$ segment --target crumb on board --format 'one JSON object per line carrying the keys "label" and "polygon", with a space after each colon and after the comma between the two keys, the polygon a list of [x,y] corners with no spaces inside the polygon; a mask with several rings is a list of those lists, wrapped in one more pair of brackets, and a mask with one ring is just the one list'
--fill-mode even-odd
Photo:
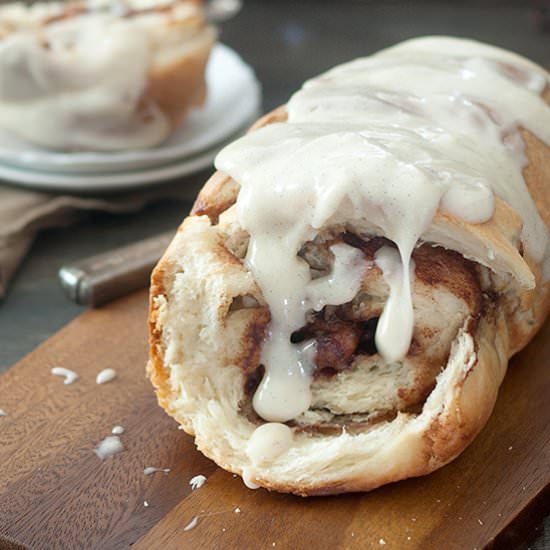
{"label": "crumb on board", "polygon": [[189,485],[191,486],[192,490],[194,490],[198,489],[203,486],[207,479],[204,475],[200,474],[195,476],[189,480]]}
{"label": "crumb on board", "polygon": [[110,368],[105,368],[98,373],[96,377],[96,383],[97,385],[101,385],[109,382],[116,378],[116,372],[114,369]]}
{"label": "crumb on board", "polygon": [[68,385],[71,384],[79,378],[79,375],[73,371],[62,367],[56,366],[51,369],[51,373],[55,376],[59,376],[64,378],[64,385]]}
{"label": "crumb on board", "polygon": [[116,454],[124,450],[124,447],[121,441],[119,436],[115,435],[111,435],[103,439],[96,447],[94,451],[99,458],[103,460]]}
{"label": "crumb on board", "polygon": [[143,502],[143,506],[145,507],[149,507],[149,504],[147,500],[144,500]]}
{"label": "crumb on board", "polygon": [[200,517],[196,516],[192,518],[192,519],[183,529],[183,531],[188,531],[192,529],[197,525],[199,518]]}
{"label": "crumb on board", "polygon": [[147,467],[146,467],[143,471],[144,475],[150,475],[154,473],[161,472],[165,474],[171,473],[169,472],[172,471],[168,468]]}
{"label": "crumb on board", "polygon": [[379,539],[379,544],[381,545],[385,545],[386,543],[386,541],[382,538]]}
{"label": "crumb on board", "polygon": [[235,513],[241,513],[241,509],[238,507],[237,506],[234,510]]}

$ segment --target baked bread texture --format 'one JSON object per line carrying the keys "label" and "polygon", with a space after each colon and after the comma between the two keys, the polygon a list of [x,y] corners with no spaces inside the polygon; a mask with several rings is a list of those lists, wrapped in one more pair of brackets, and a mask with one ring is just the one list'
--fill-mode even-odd
{"label": "baked bread texture", "polygon": [[[309,153],[334,127],[325,125],[319,138],[319,119],[301,126],[300,103],[331,81],[330,101],[307,111],[307,116],[332,117],[321,110],[342,108],[334,98],[343,91],[339,68],[306,85],[288,104],[262,118],[232,151],[220,155],[217,162],[234,175],[217,171],[207,182],[152,275],[150,295],[150,358],[147,369],[161,406],[194,438],[198,449],[224,469],[241,475],[248,485],[306,496],[370,490],[390,482],[427,474],[448,463],[468,446],[489,419],[510,357],[527,345],[545,320],[550,309],[547,236],[550,219],[550,151],[547,137],[520,115],[496,139],[513,144],[522,153],[518,171],[524,179],[520,200],[534,204],[539,222],[536,246],[527,238],[525,214],[495,183],[491,214],[481,222],[450,211],[442,200],[414,243],[411,288],[414,323],[409,347],[403,357],[389,359],[379,350],[378,326],[394,290],[379,258],[381,250],[398,249],[401,243],[384,229],[367,203],[363,212],[342,206],[315,228],[308,227],[308,238],[297,247],[300,265],[307,265],[312,282],[337,275],[337,246],[350,247],[368,267],[363,270],[352,297],[306,309],[303,325],[291,332],[292,346],[313,341],[315,349],[309,374],[310,402],[292,418],[263,418],[256,396],[269,369],[264,348],[276,330],[276,314],[269,304],[271,288],[257,273],[252,249],[257,243],[247,212],[239,204],[251,183],[243,176],[239,182],[233,165],[261,150],[259,173],[273,169],[264,160],[271,133],[292,131],[292,149],[300,150],[299,166],[310,160]],[[536,90],[531,89],[537,117],[550,123],[548,73],[518,56],[480,44],[449,38],[425,38],[399,45],[377,60],[384,70],[398,59],[408,66],[413,52],[445,52],[445,68],[461,71],[472,57],[498,63],[510,86],[525,88],[529,70],[543,79]],[[352,98],[348,86],[344,88],[347,103],[362,100],[371,92],[354,80]],[[500,124],[497,104],[487,103],[480,92],[475,99],[496,125]],[[306,130],[316,134],[303,150],[295,135]],[[346,186],[352,180],[345,160],[337,159]],[[393,97],[391,108],[401,115],[408,109]],[[310,168],[319,183],[321,162]],[[361,60],[350,65],[354,75],[361,70]],[[285,277],[283,269],[272,273],[273,280]],[[292,156],[285,152],[291,174]],[[238,156],[244,146],[248,156]]]}
{"label": "baked bread texture", "polygon": [[0,7],[0,127],[33,144],[52,149],[105,151],[152,147],[164,141],[182,122],[191,108],[202,106],[206,97],[205,68],[218,32],[204,20],[201,0],[122,0],[115,2],[100,0],[38,3],[28,6],[18,3]]}

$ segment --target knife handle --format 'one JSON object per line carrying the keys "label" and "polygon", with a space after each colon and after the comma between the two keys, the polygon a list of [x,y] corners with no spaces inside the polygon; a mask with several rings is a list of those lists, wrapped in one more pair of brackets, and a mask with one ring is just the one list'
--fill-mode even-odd
{"label": "knife handle", "polygon": [[174,232],[170,231],[145,240],[122,247],[85,259],[73,264],[64,266],[59,271],[59,278],[68,297],[77,303],[97,307],[110,301],[140,289],[148,286],[151,272],[153,268],[174,236]]}

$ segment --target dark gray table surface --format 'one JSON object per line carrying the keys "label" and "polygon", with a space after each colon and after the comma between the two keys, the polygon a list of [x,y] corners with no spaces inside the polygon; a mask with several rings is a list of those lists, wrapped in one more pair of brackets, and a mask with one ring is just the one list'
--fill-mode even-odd
{"label": "dark gray table surface", "polygon": [[[512,49],[546,66],[550,66],[550,34],[542,32],[535,24],[535,5],[543,5],[544,1],[457,2],[325,1],[271,1],[245,0],[245,7],[239,16],[223,25],[220,39],[234,49],[253,67],[263,87],[265,111],[283,103],[304,80],[334,65],[359,56],[367,55],[381,48],[410,37],[429,34],[448,34],[474,38]],[[69,228],[55,228],[44,231],[38,238],[18,272],[4,301],[0,303],[0,372],[18,360],[81,312],[83,308],[67,301],[58,283],[57,270],[63,264],[174,228],[188,212],[191,203],[167,201],[150,205],[139,213],[119,216],[95,213]],[[173,184],[197,186],[211,173],[211,169],[191,177],[179,180]],[[547,547],[541,536],[532,547],[540,549]]]}

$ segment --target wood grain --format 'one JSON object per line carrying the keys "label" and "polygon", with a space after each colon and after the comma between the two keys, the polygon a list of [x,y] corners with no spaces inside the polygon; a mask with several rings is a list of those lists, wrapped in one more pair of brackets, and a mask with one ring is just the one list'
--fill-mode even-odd
{"label": "wood grain", "polygon": [[[429,476],[391,485],[368,494],[306,499],[245,489],[241,480],[219,469],[195,450],[193,443],[158,407],[144,372],[147,351],[145,323],[146,298],[144,291],[99,310],[89,311],[54,336],[0,378],[0,407],[9,413],[0,422],[0,547],[17,548],[17,543],[33,548],[125,548],[131,544],[139,550],[154,548],[377,548],[446,549],[495,547],[510,548],[535,533],[531,530],[550,510],[548,498],[550,475],[550,407],[546,406],[550,390],[550,324],[546,325],[531,345],[513,360],[490,422],[471,447],[453,463]],[[118,423],[127,430],[121,437],[126,450],[102,462],[92,450]],[[67,387],[49,369],[57,365],[73,369],[81,378]],[[100,387],[95,384],[95,374],[105,367],[115,367],[119,377]],[[208,477],[205,486],[192,492],[188,480],[200,472]],[[143,475],[145,466],[171,467],[170,474]],[[182,530],[196,516],[200,516],[195,529]]]}
{"label": "wood grain", "polygon": [[[175,423],[159,409],[144,372],[147,349],[145,322],[146,310],[146,293],[142,292],[107,308],[88,312],[62,330],[0,378],[0,401],[8,416],[0,419],[0,533],[33,548],[123,548],[135,541],[190,492],[189,478],[200,473],[208,475],[214,471],[214,465],[194,449],[192,439],[184,436]],[[118,424],[126,429],[121,438],[126,450],[102,462],[94,453],[94,447]],[[80,380],[66,387],[61,379],[50,374],[50,368],[57,365],[72,369],[80,375]],[[100,386],[95,383],[95,375],[105,367],[113,367],[119,375],[114,381]],[[148,466],[172,468],[169,474],[143,475],[143,469]]]}
{"label": "wood grain", "polygon": [[[549,362],[550,324],[547,324],[529,348],[515,358],[503,385],[495,411],[487,426],[473,444],[454,462],[431,475],[390,485],[368,494],[306,499],[247,490],[240,480],[218,469],[201,491],[193,494],[183,501],[134,546],[139,550],[161,547],[165,549],[188,548],[329,548],[345,549],[350,548],[479,549],[491,546],[510,549],[533,534],[534,526],[549,512],[548,488],[550,477],[550,408],[545,404],[550,393]],[[182,530],[195,515],[217,513],[201,518],[193,531]],[[521,517],[522,511],[528,509],[530,503],[535,503],[527,517]],[[225,512],[239,506],[240,514]]]}

